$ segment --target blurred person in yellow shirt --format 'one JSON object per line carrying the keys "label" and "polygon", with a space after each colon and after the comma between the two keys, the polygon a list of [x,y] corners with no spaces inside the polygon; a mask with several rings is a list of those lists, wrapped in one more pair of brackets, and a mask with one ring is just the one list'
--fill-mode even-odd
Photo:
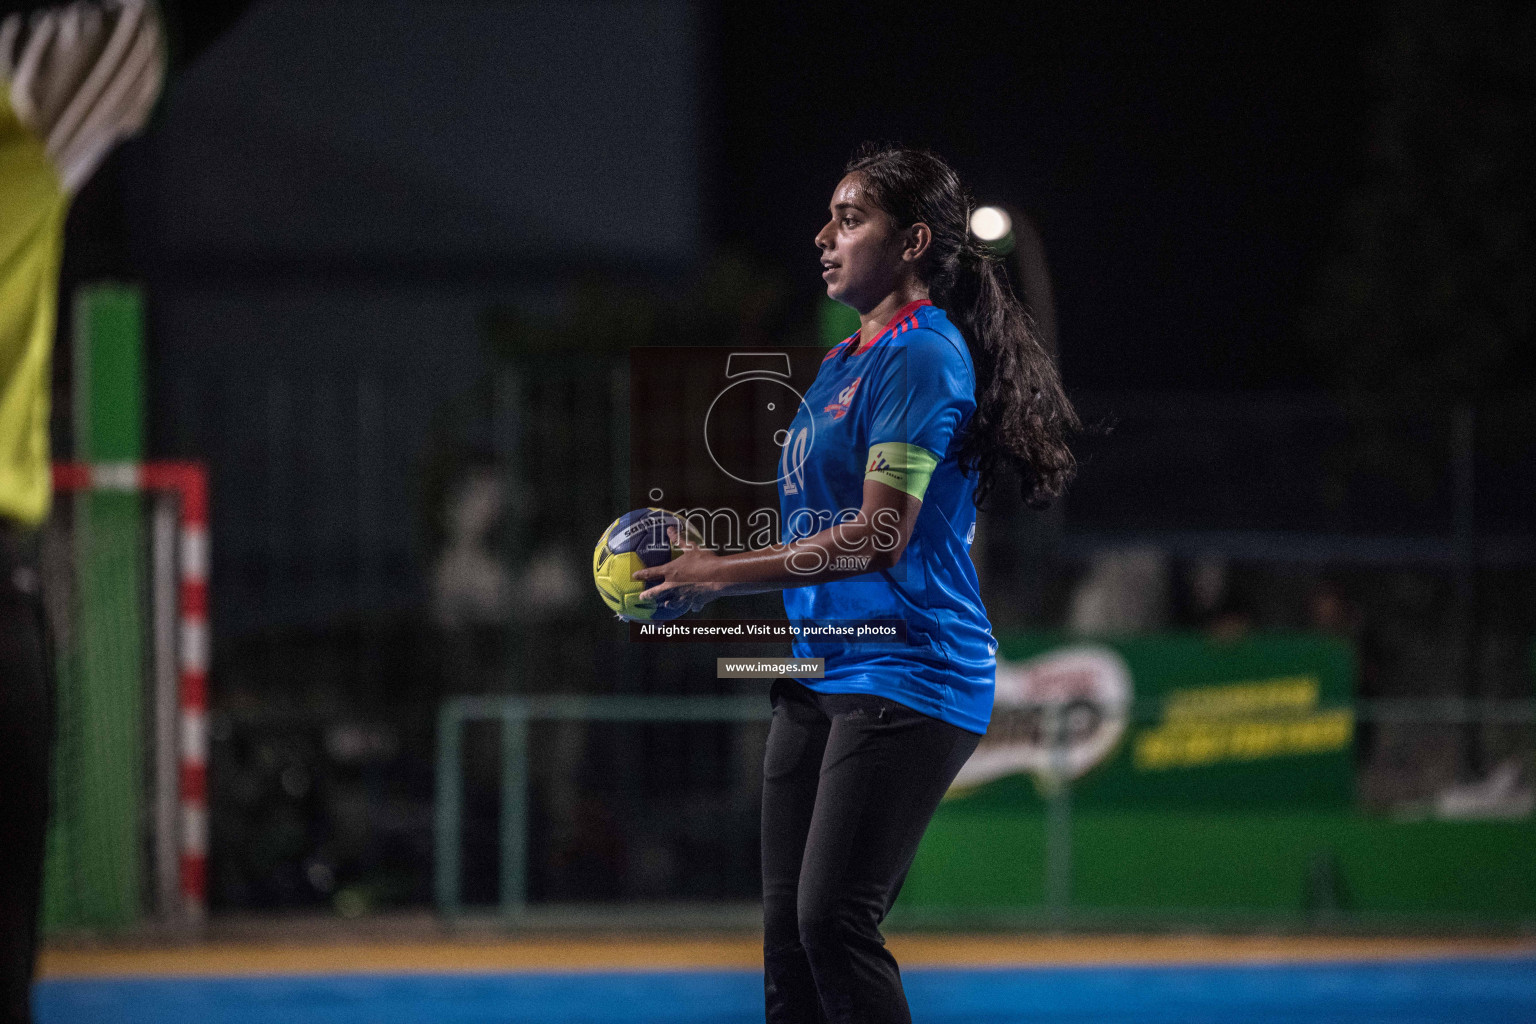
{"label": "blurred person in yellow shirt", "polygon": [[159,93],[165,70],[159,11],[147,0],[97,0],[56,7],[28,6],[0,20],[0,1024],[31,1022],[30,986],[35,963],[53,721],[52,673],[36,554],[36,530],[47,517],[51,498],[49,423],[51,369],[64,225],[69,203],[116,143],[142,127]]}

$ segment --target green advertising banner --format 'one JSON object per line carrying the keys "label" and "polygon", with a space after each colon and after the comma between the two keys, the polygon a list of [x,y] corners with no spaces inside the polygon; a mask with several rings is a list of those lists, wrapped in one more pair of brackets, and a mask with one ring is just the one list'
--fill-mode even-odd
{"label": "green advertising banner", "polygon": [[1263,636],[1228,645],[1192,634],[1103,641],[1051,636],[1001,637],[997,706],[988,735],[939,809],[924,838],[893,914],[892,926],[1051,922],[1331,925],[1346,917],[1383,926],[1536,923],[1536,821],[1408,821],[1362,816],[1351,807],[1353,652],[1337,639],[1310,635]]}
{"label": "green advertising banner", "polygon": [[1047,635],[1019,635],[1000,638],[997,698],[989,732],[958,780],[948,800],[975,805],[1034,807],[1060,782],[1070,786],[1073,803],[1084,806],[1178,807],[1347,806],[1352,798],[1352,764],[1354,655],[1349,645],[1331,637],[1307,634],[1266,635],[1230,643],[1182,634],[1091,641]]}

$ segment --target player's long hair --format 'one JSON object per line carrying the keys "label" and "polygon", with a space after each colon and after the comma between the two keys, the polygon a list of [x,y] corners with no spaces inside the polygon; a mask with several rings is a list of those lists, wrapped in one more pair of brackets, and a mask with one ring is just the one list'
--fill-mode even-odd
{"label": "player's long hair", "polygon": [[1076,461],[1067,441],[1083,427],[1062,387],[1057,368],[1037,337],[1031,317],[1013,293],[995,256],[981,248],[968,233],[972,202],[953,168],[933,153],[900,147],[864,144],[846,167],[846,173],[860,173],[866,194],[903,229],[921,221],[929,227],[933,239],[917,270],[935,304],[946,311],[965,336],[976,371],[976,408],[965,434],[959,456],[962,468],[977,475],[976,503],[980,505],[991,489],[998,470],[1011,465],[1019,474],[1023,498],[1030,507],[1043,510],[1062,494],[1076,473]]}

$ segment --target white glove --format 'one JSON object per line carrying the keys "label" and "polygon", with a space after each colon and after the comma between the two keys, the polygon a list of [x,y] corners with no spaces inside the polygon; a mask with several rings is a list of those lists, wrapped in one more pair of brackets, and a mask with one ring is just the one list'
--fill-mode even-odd
{"label": "white glove", "polygon": [[159,15],[151,0],[94,0],[32,13],[27,19],[16,13],[0,24],[0,88],[8,88],[11,106],[19,121],[41,139],[67,193],[77,193],[116,143],[141,129],[159,93],[164,75],[165,59]]}

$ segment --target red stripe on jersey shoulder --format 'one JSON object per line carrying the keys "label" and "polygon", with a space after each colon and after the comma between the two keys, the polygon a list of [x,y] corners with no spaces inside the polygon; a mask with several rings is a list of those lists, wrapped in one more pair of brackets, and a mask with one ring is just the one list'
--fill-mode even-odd
{"label": "red stripe on jersey shoulder", "polygon": [[841,353],[852,342],[858,337],[857,331],[855,334],[833,346],[824,357],[822,363]]}
{"label": "red stripe on jersey shoulder", "polygon": [[932,301],[925,299],[920,299],[903,306],[881,332],[867,344],[853,350],[850,354],[855,356],[869,350],[886,337],[895,335],[917,326],[917,316],[923,307],[932,307]]}

